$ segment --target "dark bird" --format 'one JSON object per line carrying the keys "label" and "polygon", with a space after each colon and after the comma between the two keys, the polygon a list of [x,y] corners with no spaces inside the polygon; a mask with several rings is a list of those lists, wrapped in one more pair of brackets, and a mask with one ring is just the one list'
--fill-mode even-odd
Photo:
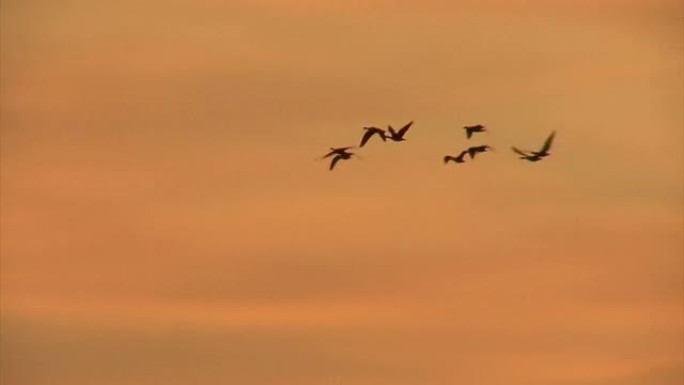
{"label": "dark bird", "polygon": [[397,141],[402,141],[406,140],[403,137],[413,123],[413,121],[412,121],[403,126],[402,128],[395,132],[395,130],[390,126],[388,126],[388,130],[390,135],[388,136],[390,140]]}
{"label": "dark bird", "polygon": [[549,150],[555,137],[555,131],[553,131],[545,141],[542,147],[539,151],[532,151],[530,152],[521,150],[515,147],[512,147],[512,150],[519,155],[520,155],[520,159],[524,159],[531,162],[535,162],[540,160],[545,157],[550,155]]}
{"label": "dark bird", "polygon": [[449,161],[452,161],[456,163],[461,163],[465,162],[464,156],[469,153],[468,152],[467,150],[463,150],[458,156],[452,156],[448,155],[444,156],[443,160],[446,165]]}
{"label": "dark bird", "polygon": [[341,147],[337,148],[331,147],[330,149],[331,151],[324,155],[321,159],[324,159],[334,155],[338,155],[347,154],[349,149],[354,148],[354,146],[348,146],[346,147]]}
{"label": "dark bird", "polygon": [[469,155],[470,155],[471,159],[474,159],[475,155],[479,153],[487,152],[487,151],[492,149],[492,147],[487,145],[482,145],[480,146],[474,146],[470,147],[466,150]]}
{"label": "dark bird", "polygon": [[470,139],[473,133],[478,133],[485,132],[486,128],[482,125],[478,124],[479,125],[470,126],[466,126],[462,127],[466,130],[466,135],[468,139]]}
{"label": "dark bird", "polygon": [[343,153],[338,153],[332,160],[330,164],[329,170],[333,170],[333,169],[340,159],[341,160],[347,160],[351,158],[354,154],[355,153],[345,152],[341,152]]}
{"label": "dark bird", "polygon": [[362,128],[366,131],[363,136],[361,140],[360,145],[359,147],[363,147],[368,141],[372,136],[377,134],[383,141],[386,141],[386,134],[385,130],[375,127],[364,127]]}

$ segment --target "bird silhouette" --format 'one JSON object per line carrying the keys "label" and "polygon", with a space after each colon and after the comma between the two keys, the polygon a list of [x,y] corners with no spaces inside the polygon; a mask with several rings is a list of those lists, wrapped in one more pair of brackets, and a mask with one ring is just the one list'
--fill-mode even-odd
{"label": "bird silhouette", "polygon": [[479,125],[470,126],[466,126],[462,127],[466,130],[466,135],[468,139],[470,139],[473,133],[478,133],[485,132],[486,128],[482,125],[478,124]]}
{"label": "bird silhouette", "polygon": [[351,158],[351,157],[356,154],[349,152],[341,152],[334,156],[330,164],[329,168],[330,172],[335,166],[338,162],[340,160],[346,160]]}
{"label": "bird silhouette", "polygon": [[372,136],[377,134],[383,141],[386,141],[386,134],[385,130],[375,127],[364,127],[362,128],[366,131],[365,132],[361,140],[359,147],[363,147],[368,141]]}
{"label": "bird silhouette", "polygon": [[554,130],[545,141],[542,147],[539,151],[524,151],[517,148],[513,146],[512,150],[519,155],[521,159],[527,160],[531,162],[535,162],[540,160],[545,157],[550,155],[549,151],[555,137],[556,132]]}
{"label": "bird silhouette", "polygon": [[469,153],[468,152],[467,150],[463,150],[458,156],[455,156],[447,155],[443,157],[444,164],[446,164],[450,161],[452,161],[456,163],[461,163],[465,162],[464,156]]}
{"label": "bird silhouette", "polygon": [[470,147],[466,150],[469,155],[470,155],[471,159],[474,159],[475,155],[479,153],[487,152],[487,151],[492,149],[492,147],[487,145],[482,145],[480,146],[474,146]]}
{"label": "bird silhouette", "polygon": [[412,121],[403,126],[402,128],[395,132],[395,130],[391,127],[393,126],[388,126],[389,135],[388,138],[394,141],[403,141],[405,140],[403,136],[404,136],[413,123],[413,121]]}
{"label": "bird silhouette", "polygon": [[329,152],[320,158],[324,159],[334,155],[339,155],[348,153],[347,150],[348,150],[355,147],[353,146],[349,146],[345,147],[339,147],[337,148],[331,147]]}

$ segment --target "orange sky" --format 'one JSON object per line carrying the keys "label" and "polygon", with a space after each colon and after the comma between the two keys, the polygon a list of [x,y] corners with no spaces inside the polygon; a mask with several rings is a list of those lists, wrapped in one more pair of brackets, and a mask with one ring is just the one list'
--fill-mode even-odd
{"label": "orange sky", "polygon": [[[441,385],[459,384],[488,385],[680,385],[683,377],[683,48],[684,7],[677,0],[312,1],[168,1],[2,0],[1,10],[0,124],[1,382],[16,385],[68,384]],[[330,173],[327,162],[314,160],[332,146],[358,144],[364,125],[399,126],[414,119],[405,142],[384,144],[374,139],[360,151],[361,159],[342,162]],[[461,125],[483,123],[491,131],[470,141],[491,144],[496,150],[463,165],[441,165],[441,157],[467,146]],[[553,129],[558,132],[552,156],[535,164],[518,161],[509,146],[538,147]]]}

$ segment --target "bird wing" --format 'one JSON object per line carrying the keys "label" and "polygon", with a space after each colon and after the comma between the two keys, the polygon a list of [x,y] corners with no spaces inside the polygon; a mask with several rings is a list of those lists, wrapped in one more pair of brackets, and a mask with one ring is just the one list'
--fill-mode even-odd
{"label": "bird wing", "polygon": [[337,156],[333,158],[330,165],[329,170],[333,170],[333,169],[338,161],[343,157],[339,155],[337,155]]}
{"label": "bird wing", "polygon": [[467,127],[465,127],[466,133],[467,140],[468,139],[470,139],[472,135],[472,130]]}
{"label": "bird wing", "polygon": [[366,131],[363,136],[359,147],[363,147],[373,135],[374,133],[374,131],[369,128],[367,128]]}
{"label": "bird wing", "polygon": [[475,147],[471,147],[466,150],[469,155],[470,155],[471,159],[475,159],[474,158],[477,153],[477,148]]}
{"label": "bird wing", "polygon": [[336,154],[344,153],[349,149],[354,148],[354,146],[346,146],[348,147],[332,148],[331,147],[331,151],[320,158],[323,159],[324,159]]}
{"label": "bird wing", "polygon": [[443,157],[443,161],[446,165],[450,160],[455,159],[452,156],[447,155]]}
{"label": "bird wing", "polygon": [[461,158],[462,159],[468,152],[467,150],[463,150],[458,156],[457,158]]}
{"label": "bird wing", "polygon": [[380,137],[385,143],[386,140],[386,133],[385,131],[381,129],[377,129],[377,131],[376,131]]}
{"label": "bird wing", "polygon": [[413,123],[413,121],[412,121],[408,123],[399,130],[398,133],[399,136],[403,136],[406,133]]}
{"label": "bird wing", "polygon": [[540,149],[540,153],[547,153],[550,148],[554,139],[556,131],[553,131],[546,140],[541,150]]}
{"label": "bird wing", "polygon": [[527,157],[529,156],[529,154],[513,146],[514,147],[511,147],[514,152],[522,156]]}
{"label": "bird wing", "polygon": [[397,134],[394,130],[392,126],[388,126],[388,130],[390,133],[392,137],[396,136]]}
{"label": "bird wing", "polygon": [[321,157],[321,159],[324,159],[329,157],[335,154],[335,151],[333,150]]}

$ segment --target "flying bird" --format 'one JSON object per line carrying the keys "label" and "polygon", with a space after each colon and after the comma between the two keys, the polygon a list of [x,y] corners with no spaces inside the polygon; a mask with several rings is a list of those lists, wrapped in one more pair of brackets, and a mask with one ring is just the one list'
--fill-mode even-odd
{"label": "flying bird", "polygon": [[466,130],[466,135],[468,139],[470,139],[473,133],[478,133],[485,132],[486,128],[482,125],[478,124],[479,125],[470,126],[466,126],[462,127]]}
{"label": "flying bird", "polygon": [[446,164],[450,161],[452,161],[456,163],[461,163],[465,162],[464,156],[469,153],[468,152],[467,150],[463,150],[458,156],[455,156],[447,155],[443,157],[444,164]]}
{"label": "flying bird", "polygon": [[549,150],[552,144],[555,137],[555,131],[553,131],[545,141],[542,147],[539,151],[523,151],[515,147],[512,147],[512,150],[519,155],[521,159],[527,160],[531,162],[535,162],[540,160],[545,157],[550,155]]}
{"label": "flying bird", "polygon": [[389,138],[394,141],[402,141],[406,140],[403,137],[413,123],[413,121],[412,121],[403,126],[402,128],[395,132],[395,130],[390,126],[388,126],[388,130],[390,135]]}
{"label": "flying bird", "polygon": [[330,164],[329,170],[332,171],[335,166],[338,162],[340,160],[346,160],[351,158],[354,154],[355,153],[345,152],[341,152],[343,153],[338,153],[332,160]]}
{"label": "flying bird", "polygon": [[386,141],[386,134],[385,130],[375,127],[364,127],[362,128],[366,131],[363,136],[361,140],[360,145],[359,147],[363,147],[373,135],[377,135],[384,141]]}
{"label": "flying bird", "polygon": [[487,152],[487,151],[492,149],[492,147],[487,145],[483,145],[479,146],[474,146],[470,147],[465,151],[470,155],[471,159],[474,159],[475,155],[479,153]]}

